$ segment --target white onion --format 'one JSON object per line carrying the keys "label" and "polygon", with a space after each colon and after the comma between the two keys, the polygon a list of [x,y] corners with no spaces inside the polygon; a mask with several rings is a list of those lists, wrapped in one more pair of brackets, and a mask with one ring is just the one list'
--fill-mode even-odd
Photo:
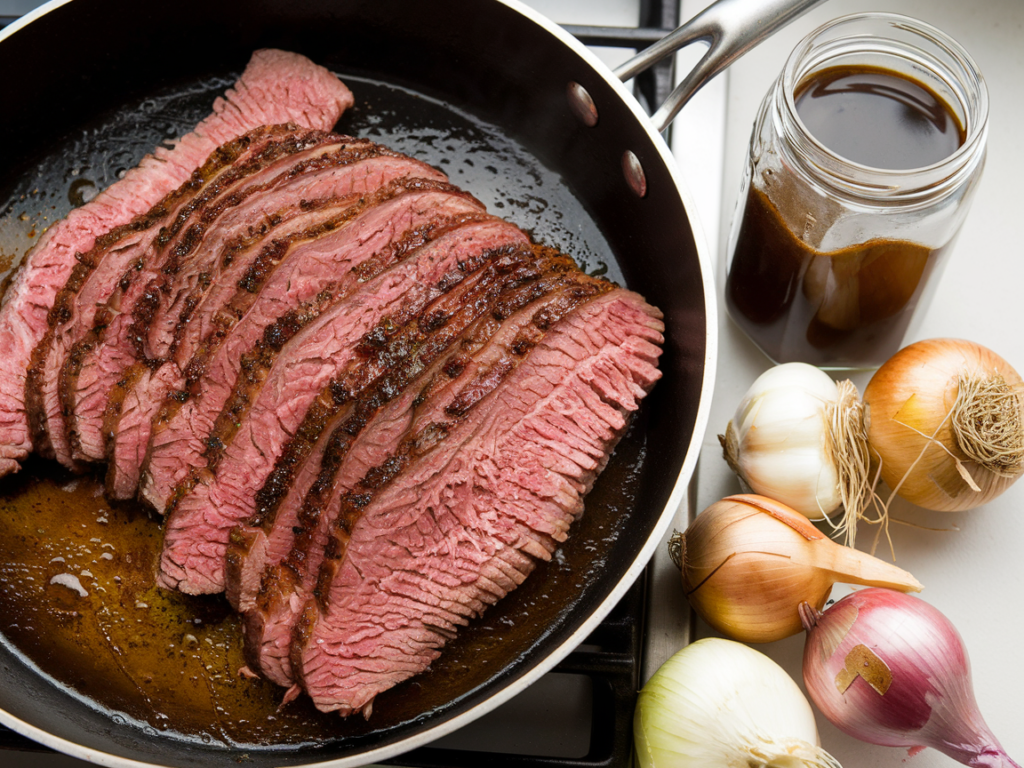
{"label": "white onion", "polygon": [[857,521],[872,495],[867,473],[870,465],[862,404],[855,386],[849,380],[837,383],[821,370],[805,363],[788,363],[773,367],[759,376],[744,395],[720,440],[728,464],[754,492],[782,503],[813,520],[827,518],[842,507],[845,519],[835,527],[847,532],[847,542],[853,545]]}
{"label": "white onion", "polygon": [[820,748],[813,711],[799,688],[786,672],[768,657],[738,642],[710,637],[687,646],[665,662],[640,691],[634,718],[635,747],[640,768],[733,768],[740,766],[785,765],[789,767],[838,768],[838,762]]}

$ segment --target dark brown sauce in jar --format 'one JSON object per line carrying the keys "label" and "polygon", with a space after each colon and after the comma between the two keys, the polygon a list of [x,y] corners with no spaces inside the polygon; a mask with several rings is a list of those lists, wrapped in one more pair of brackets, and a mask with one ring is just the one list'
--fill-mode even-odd
{"label": "dark brown sauce in jar", "polygon": [[[829,210],[808,187],[791,186],[768,171],[769,180],[762,182],[755,177],[749,187],[735,243],[725,293],[731,316],[774,362],[802,361],[825,367],[873,367],[881,364],[900,344],[927,283],[951,241],[934,249],[907,239],[876,236],[866,227],[861,241],[827,252],[807,244],[788,222],[797,220],[802,225]],[[817,72],[797,87],[794,97],[799,118],[819,142],[848,161],[875,168],[904,171],[943,161],[965,142],[965,132],[952,109],[927,87],[897,73],[873,68],[833,67]],[[829,220],[813,222],[819,234],[830,226]]]}
{"label": "dark brown sauce in jar", "polygon": [[767,195],[751,186],[726,286],[726,300],[732,316],[775,362],[802,361],[821,366],[880,365],[901,342],[928,277],[948,247],[932,250],[907,241],[875,239],[828,253],[808,247],[787,226]]}
{"label": "dark brown sauce in jar", "polygon": [[891,71],[868,67],[832,67],[823,70],[799,85],[794,95],[798,115],[809,133],[836,154],[858,164],[890,170],[906,170],[924,167],[941,161],[954,153],[965,141],[965,131],[951,109],[938,95],[922,84]]}

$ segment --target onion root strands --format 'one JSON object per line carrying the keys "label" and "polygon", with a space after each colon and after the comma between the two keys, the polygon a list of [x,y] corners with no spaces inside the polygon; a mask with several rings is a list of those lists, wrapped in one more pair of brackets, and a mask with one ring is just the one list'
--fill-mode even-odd
{"label": "onion root strands", "polygon": [[896,494],[921,507],[942,511],[971,510],[999,496],[1024,473],[1024,383],[1018,373],[1000,356],[979,344],[955,339],[934,339],[915,343],[899,351],[877,370],[865,390],[869,445],[879,462],[881,477]]}

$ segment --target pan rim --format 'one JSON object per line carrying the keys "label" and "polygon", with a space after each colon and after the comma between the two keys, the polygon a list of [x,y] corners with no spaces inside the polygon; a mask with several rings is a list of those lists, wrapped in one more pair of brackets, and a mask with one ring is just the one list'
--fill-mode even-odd
{"label": "pan rim", "polygon": [[21,16],[17,20],[0,30],[0,43],[12,35],[32,22],[61,6],[71,2],[71,0],[49,0],[49,1],[37,7],[28,13]]}
{"label": "pan rim", "polygon": [[[696,214],[697,206],[669,147],[633,95],[605,64],[582,43],[559,25],[519,0],[495,0],[546,31],[583,60],[616,94],[651,141],[674,185],[689,221],[701,275],[705,310],[705,345],[700,395],[692,435],[674,486],[654,528],[629,567],[609,594],[565,641],[517,678],[494,692],[485,700],[456,715],[398,741],[354,755],[306,764],[320,768],[353,768],[393,757],[425,745],[457,730],[493,710],[523,691],[566,657],[591,634],[624,596],[647,566],[677,516],[690,484],[710,418],[711,401],[717,369],[718,343],[718,311],[713,266],[702,224]],[[164,764],[139,761],[84,746],[55,735],[16,717],[0,707],[0,723],[25,736],[58,752],[110,768],[165,768]],[[29,24],[74,0],[51,0],[0,31],[0,43]]]}

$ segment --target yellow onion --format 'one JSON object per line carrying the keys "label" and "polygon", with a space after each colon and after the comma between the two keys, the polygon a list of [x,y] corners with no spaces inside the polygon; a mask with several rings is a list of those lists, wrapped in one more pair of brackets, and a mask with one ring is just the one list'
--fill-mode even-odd
{"label": "yellow onion", "polygon": [[670,543],[671,554],[681,569],[686,597],[699,616],[724,635],[743,642],[768,642],[791,636],[803,630],[798,606],[805,601],[821,611],[835,582],[872,586],[883,586],[902,591],[918,591],[923,587],[911,574],[860,551],[840,545],[826,537],[803,516],[783,504],[758,495],[737,495],[724,498],[699,514],[684,534],[675,533]]}
{"label": "yellow onion", "polygon": [[956,339],[933,339],[915,343],[899,351],[876,372],[866,388],[863,399],[868,413],[868,442],[879,463],[882,480],[900,496],[914,504],[933,510],[958,511],[975,508],[997,497],[1024,474],[1024,387],[1020,376],[1001,356],[978,344]]}

